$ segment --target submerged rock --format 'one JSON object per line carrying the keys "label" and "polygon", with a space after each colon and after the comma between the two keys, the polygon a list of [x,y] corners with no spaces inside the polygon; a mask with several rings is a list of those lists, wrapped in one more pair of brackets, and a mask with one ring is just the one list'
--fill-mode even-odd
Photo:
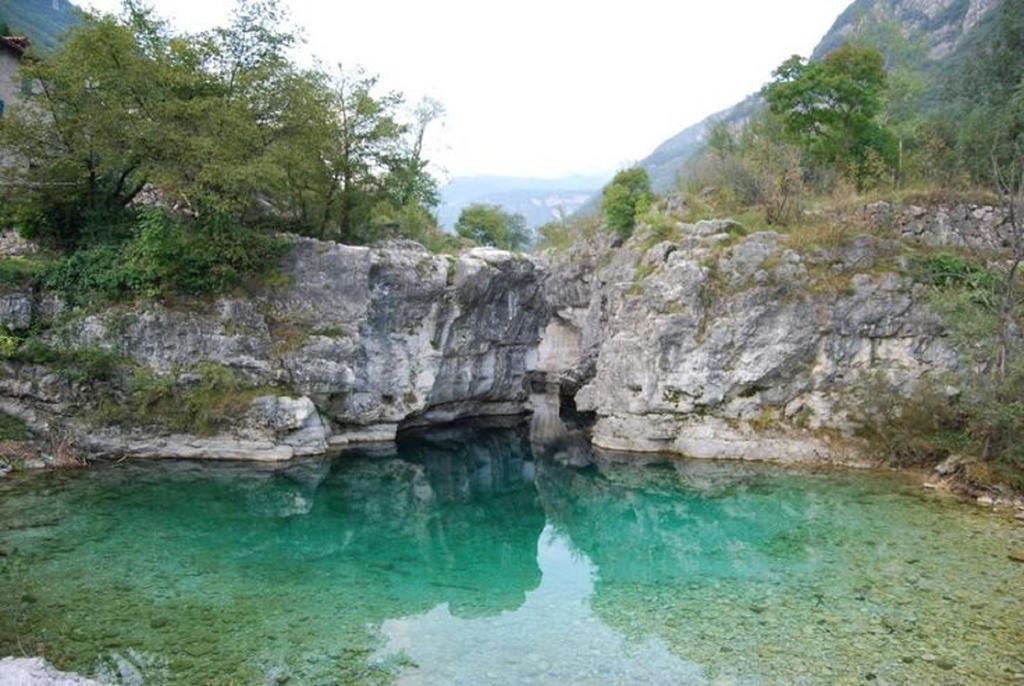
{"label": "submerged rock", "polygon": [[76,675],[59,671],[43,659],[44,658],[8,658],[0,659],[0,684],[9,684],[13,686],[105,686],[100,682]]}

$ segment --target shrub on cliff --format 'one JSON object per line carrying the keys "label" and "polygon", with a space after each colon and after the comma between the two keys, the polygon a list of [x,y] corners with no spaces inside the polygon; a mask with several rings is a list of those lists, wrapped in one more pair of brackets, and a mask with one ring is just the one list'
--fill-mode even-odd
{"label": "shrub on cliff", "polygon": [[233,225],[226,220],[207,223],[193,223],[176,220],[161,209],[151,208],[141,213],[129,239],[121,242],[107,242],[76,251],[53,266],[44,277],[44,285],[64,292],[71,301],[79,303],[97,299],[111,301],[137,297],[160,297],[176,294],[200,296],[228,291],[249,278],[257,277],[269,271],[288,246],[284,239],[262,232]]}
{"label": "shrub on cliff", "polygon": [[653,198],[649,176],[644,169],[637,167],[619,171],[602,191],[602,210],[607,226],[624,238],[628,238],[635,228],[638,216],[649,207]]}
{"label": "shrub on cliff", "polygon": [[520,251],[526,249],[530,242],[530,235],[526,227],[526,220],[522,215],[506,212],[499,206],[480,203],[475,203],[463,209],[455,225],[456,234],[481,245],[491,246],[513,251]]}

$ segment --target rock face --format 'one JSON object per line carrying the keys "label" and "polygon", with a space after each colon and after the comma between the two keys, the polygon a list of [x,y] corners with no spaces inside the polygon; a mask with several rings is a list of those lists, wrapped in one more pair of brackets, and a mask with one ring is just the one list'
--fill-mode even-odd
{"label": "rock face", "polygon": [[[579,452],[579,436],[559,429],[558,408],[547,399],[531,405],[530,390],[546,384],[595,419],[590,435],[596,446],[620,451],[671,452],[694,457],[771,460],[858,460],[855,410],[866,392],[909,393],[923,380],[957,370],[959,362],[906,259],[906,246],[920,243],[993,252],[1001,247],[1002,217],[992,208],[970,206],[930,209],[874,205],[866,209],[867,233],[795,237],[769,231],[749,234],[731,221],[709,221],[642,229],[621,246],[603,232],[563,253],[535,259],[480,247],[456,257],[434,255],[408,241],[366,249],[297,238],[275,284],[248,296],[172,305],[151,303],[78,313],[50,295],[32,290],[0,293],[0,321],[9,332],[39,331],[40,344],[63,355],[116,357],[115,369],[99,381],[61,371],[47,360],[11,358],[0,363],[0,411],[22,418],[34,433],[96,455],[276,460],[322,453],[335,444],[393,440],[399,429],[440,424],[467,417],[517,415],[536,407],[534,438],[558,453]],[[183,423],[158,426],[144,420],[204,401],[215,419],[227,396],[235,395],[236,413],[212,430]],[[110,409],[133,405],[132,422]]]}
{"label": "rock face", "polygon": [[866,206],[864,214],[866,221],[878,230],[891,230],[899,233],[900,237],[906,241],[936,247],[964,248],[983,252],[1004,251],[1012,246],[1012,229],[1005,210],[989,205],[965,203],[925,206],[911,204],[899,206],[883,201]]}
{"label": "rock face", "polygon": [[[102,351],[119,357],[124,366],[175,382],[176,394],[201,381],[202,370],[211,367],[229,372],[249,389],[264,389],[230,429],[206,436],[147,427],[103,426],[94,413],[96,385],[66,378],[44,365],[7,361],[0,379],[0,409],[23,419],[40,435],[69,431],[89,454],[277,460],[324,451],[329,444],[393,439],[399,426],[417,426],[472,416],[524,413],[528,399],[525,374],[532,368],[547,316],[542,290],[545,272],[529,259],[493,249],[472,249],[457,258],[430,254],[416,244],[404,243],[370,249],[296,238],[277,284],[251,296],[174,306],[155,303],[85,313],[63,312],[35,292],[16,292],[0,297],[0,320],[13,332],[37,323],[49,326],[42,341],[56,351]],[[131,403],[131,385],[119,371],[110,382],[116,399]]]}
{"label": "rock face", "polygon": [[[557,332],[558,345],[541,345],[550,351],[549,372],[571,356],[577,361],[554,371],[563,393],[573,396],[578,410],[596,413],[593,442],[612,450],[676,452],[694,457],[767,460],[852,459],[857,456],[856,441],[846,440],[852,428],[846,411],[858,386],[878,376],[895,392],[911,390],[921,378],[957,368],[957,357],[944,343],[942,324],[922,302],[921,287],[885,267],[898,258],[898,241],[867,235],[835,247],[798,252],[784,236],[770,231],[744,236],[729,221],[677,225],[675,240],[654,244],[644,231],[617,249],[591,242],[557,258],[551,266],[547,292],[553,314],[548,333]],[[574,357],[566,351],[572,341],[579,341]]]}

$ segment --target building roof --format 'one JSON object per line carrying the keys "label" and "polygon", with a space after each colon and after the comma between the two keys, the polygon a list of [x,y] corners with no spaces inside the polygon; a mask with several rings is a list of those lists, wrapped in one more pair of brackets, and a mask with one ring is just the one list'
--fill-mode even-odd
{"label": "building roof", "polygon": [[0,36],[0,48],[4,49],[15,54],[19,59],[27,51],[31,44],[30,39],[24,36]]}

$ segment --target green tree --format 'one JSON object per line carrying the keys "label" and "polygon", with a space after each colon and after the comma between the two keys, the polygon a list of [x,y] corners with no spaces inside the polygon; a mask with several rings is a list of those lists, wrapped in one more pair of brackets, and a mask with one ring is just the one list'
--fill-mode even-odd
{"label": "green tree", "polygon": [[653,198],[649,176],[645,170],[638,167],[620,170],[602,192],[602,209],[607,225],[614,231],[624,238],[628,238],[634,230],[638,216],[649,207]]}
{"label": "green tree", "polygon": [[784,135],[784,125],[778,116],[768,112],[762,112],[752,118],[742,132],[740,150],[743,163],[754,183],[757,201],[764,209],[766,223],[770,225],[786,224],[799,212],[803,185],[800,154]]}
{"label": "green tree", "polygon": [[277,179],[270,186],[281,190],[279,214],[292,219],[297,231],[320,237],[365,244],[386,236],[377,230],[381,224],[373,219],[385,202],[393,214],[415,205],[427,211],[437,205],[439,198],[436,181],[431,177],[423,150],[428,126],[443,114],[440,105],[429,101],[415,109],[411,125],[403,121],[403,97],[395,92],[378,92],[376,79],[359,70],[339,71],[333,75],[315,69],[288,83],[285,112],[291,134],[276,147],[270,169]]}
{"label": "green tree", "polygon": [[1001,167],[1015,163],[1019,142],[1024,141],[1024,108],[1020,105],[1024,95],[1024,2],[1003,2],[996,12],[994,30],[959,66],[948,74],[943,96],[952,102],[947,109],[948,119],[955,123],[957,152],[967,172],[978,182],[991,182],[993,155]]}
{"label": "green tree", "polygon": [[879,117],[883,111],[887,77],[883,57],[877,50],[847,44],[837,49],[821,60],[810,62],[798,56],[791,57],[775,71],[773,81],[764,88],[763,94],[773,113],[782,117],[787,133],[816,161],[837,167],[861,188],[876,181],[878,161],[890,166],[896,157],[893,136],[879,124]]}
{"label": "green tree", "polygon": [[124,210],[145,185],[153,141],[161,137],[152,113],[159,108],[168,82],[159,62],[146,55],[130,27],[110,17],[101,17],[69,37],[64,49],[46,60],[26,63],[22,74],[42,85],[28,107],[14,108],[0,126],[0,144],[8,153],[8,163],[3,172],[2,197],[4,217],[35,235],[62,245],[76,245],[87,226],[116,225]]}
{"label": "green tree", "polygon": [[164,204],[208,226],[236,223],[290,229],[296,232],[357,243],[375,240],[374,208],[386,200],[396,213],[417,206],[428,214],[439,198],[423,152],[427,127],[443,112],[437,103],[427,103],[406,117],[401,94],[376,90],[376,79],[357,71],[329,73],[322,69],[299,69],[287,55],[297,42],[276,0],[242,0],[228,25],[199,35],[175,35],[149,11],[129,0],[122,16],[96,15],[72,32],[57,53],[27,64],[23,74],[42,85],[28,107],[3,119],[0,144],[11,153],[0,190],[0,214],[35,235],[67,248],[125,237],[134,216],[131,203],[146,186],[157,188]]}
{"label": "green tree", "polygon": [[722,161],[737,151],[737,143],[730,125],[726,122],[720,121],[714,123],[709,131],[706,145],[707,149],[715,155]]}
{"label": "green tree", "polygon": [[[113,237],[111,230],[131,219],[130,204],[147,185],[158,187],[165,202],[200,219],[219,213],[243,221],[259,215],[268,150],[283,133],[281,84],[292,75],[282,54],[291,44],[290,36],[267,27],[278,18],[273,12],[261,19],[252,13],[250,3],[242,3],[231,27],[201,36],[174,36],[149,11],[127,1],[123,17],[96,16],[71,33],[56,54],[26,63],[22,74],[40,85],[28,105],[3,122],[0,139],[12,162],[4,171],[4,206],[17,223],[35,235],[67,247]],[[266,42],[255,57],[247,52],[253,30]]]}
{"label": "green tree", "polygon": [[456,223],[455,228],[457,234],[478,244],[496,247],[507,250],[518,251],[526,249],[530,242],[530,236],[526,226],[525,218],[521,215],[507,212],[497,205],[477,203],[463,209]]}

